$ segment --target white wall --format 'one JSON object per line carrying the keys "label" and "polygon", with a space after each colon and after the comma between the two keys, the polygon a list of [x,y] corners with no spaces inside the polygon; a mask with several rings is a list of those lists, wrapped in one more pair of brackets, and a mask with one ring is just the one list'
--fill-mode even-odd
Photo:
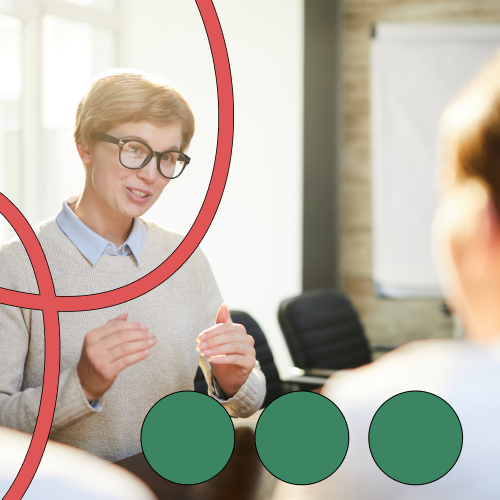
{"label": "white wall", "polygon": [[[255,317],[266,334],[282,377],[286,378],[292,364],[277,321],[277,311],[280,301],[301,292],[302,232],[302,129],[303,53],[303,0],[213,0],[223,30],[232,70],[235,108],[234,148],[227,185],[219,210],[201,246],[209,258],[223,295],[230,308],[245,310]],[[207,36],[194,0],[128,0],[129,17],[128,36],[123,42],[124,64],[165,76],[192,104],[197,122],[197,130],[189,151],[193,161],[180,179],[171,183],[155,206],[146,216],[170,228],[186,233],[195,219],[207,190],[215,156],[218,123],[215,77]]]}

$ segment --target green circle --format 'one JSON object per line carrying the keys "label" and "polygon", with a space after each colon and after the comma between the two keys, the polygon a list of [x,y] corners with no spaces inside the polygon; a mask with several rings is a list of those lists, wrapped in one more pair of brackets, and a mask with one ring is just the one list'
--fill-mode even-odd
{"label": "green circle", "polygon": [[[207,395],[190,391],[183,391],[171,394],[157,402],[151,409],[144,420],[141,435],[142,448],[146,459],[150,465],[159,475],[172,482],[185,485],[197,484],[211,479],[223,469],[231,457],[234,447],[234,428],[230,417],[222,405]],[[203,444],[204,438],[213,443],[206,448]]]}
{"label": "green circle", "polygon": [[369,444],[372,457],[380,469],[388,476],[396,481],[411,485],[422,485],[436,481],[448,473],[456,463],[461,452],[463,440],[462,428],[458,416],[447,402],[435,395],[424,391],[408,391],[397,395],[386,401],[377,411],[372,420],[369,431]]}
{"label": "green circle", "polygon": [[344,416],[332,401],[316,393],[300,391],[287,394],[273,401],[262,413],[257,424],[255,434],[256,447],[260,460],[269,472],[284,482],[299,485],[312,484],[321,481],[331,475],[342,463],[346,455],[349,441],[349,432]]}

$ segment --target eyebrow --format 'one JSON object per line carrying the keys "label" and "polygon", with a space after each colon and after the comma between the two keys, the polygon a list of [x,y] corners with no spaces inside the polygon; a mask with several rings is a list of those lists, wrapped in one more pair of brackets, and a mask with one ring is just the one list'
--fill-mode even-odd
{"label": "eyebrow", "polygon": [[[147,141],[143,138],[139,136],[133,135],[126,135],[121,139],[135,139],[145,143],[146,144],[150,147]],[[158,151],[160,152],[171,151],[180,151],[180,146],[174,145],[176,146],[172,146],[162,151]]]}

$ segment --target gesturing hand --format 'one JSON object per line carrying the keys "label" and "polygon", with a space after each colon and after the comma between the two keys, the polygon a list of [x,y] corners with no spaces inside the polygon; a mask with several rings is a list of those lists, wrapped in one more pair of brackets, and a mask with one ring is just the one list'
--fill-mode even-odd
{"label": "gesturing hand", "polygon": [[216,325],[202,332],[197,339],[199,344],[197,348],[210,362],[213,374],[221,388],[228,397],[232,397],[244,384],[256,363],[256,356],[253,337],[247,334],[243,325],[231,323],[227,304],[222,304],[217,314]]}
{"label": "gesturing hand", "polygon": [[135,322],[127,322],[127,314],[123,314],[98,328],[87,333],[84,342],[80,359],[77,368],[77,373],[85,395],[89,401],[101,398],[111,386],[119,373],[127,367],[147,357],[152,346],[156,344],[156,337],[145,325]]}

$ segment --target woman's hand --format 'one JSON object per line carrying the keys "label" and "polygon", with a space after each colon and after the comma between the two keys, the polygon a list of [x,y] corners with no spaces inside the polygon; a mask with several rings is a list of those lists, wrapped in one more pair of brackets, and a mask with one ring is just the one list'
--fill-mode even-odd
{"label": "woman's hand", "polygon": [[139,323],[127,321],[127,314],[123,314],[101,327],[91,331],[86,334],[80,360],[77,366],[77,373],[86,398],[91,401],[101,398],[111,386],[119,373],[127,367],[147,357],[152,346],[156,344],[156,336],[144,325]]}
{"label": "woman's hand", "polygon": [[256,356],[253,337],[247,334],[243,325],[231,323],[227,304],[222,304],[217,314],[216,325],[202,332],[197,338],[198,344],[197,348],[203,356],[207,357],[211,365],[212,372],[220,387],[228,397],[234,396],[246,381],[256,362]]}

